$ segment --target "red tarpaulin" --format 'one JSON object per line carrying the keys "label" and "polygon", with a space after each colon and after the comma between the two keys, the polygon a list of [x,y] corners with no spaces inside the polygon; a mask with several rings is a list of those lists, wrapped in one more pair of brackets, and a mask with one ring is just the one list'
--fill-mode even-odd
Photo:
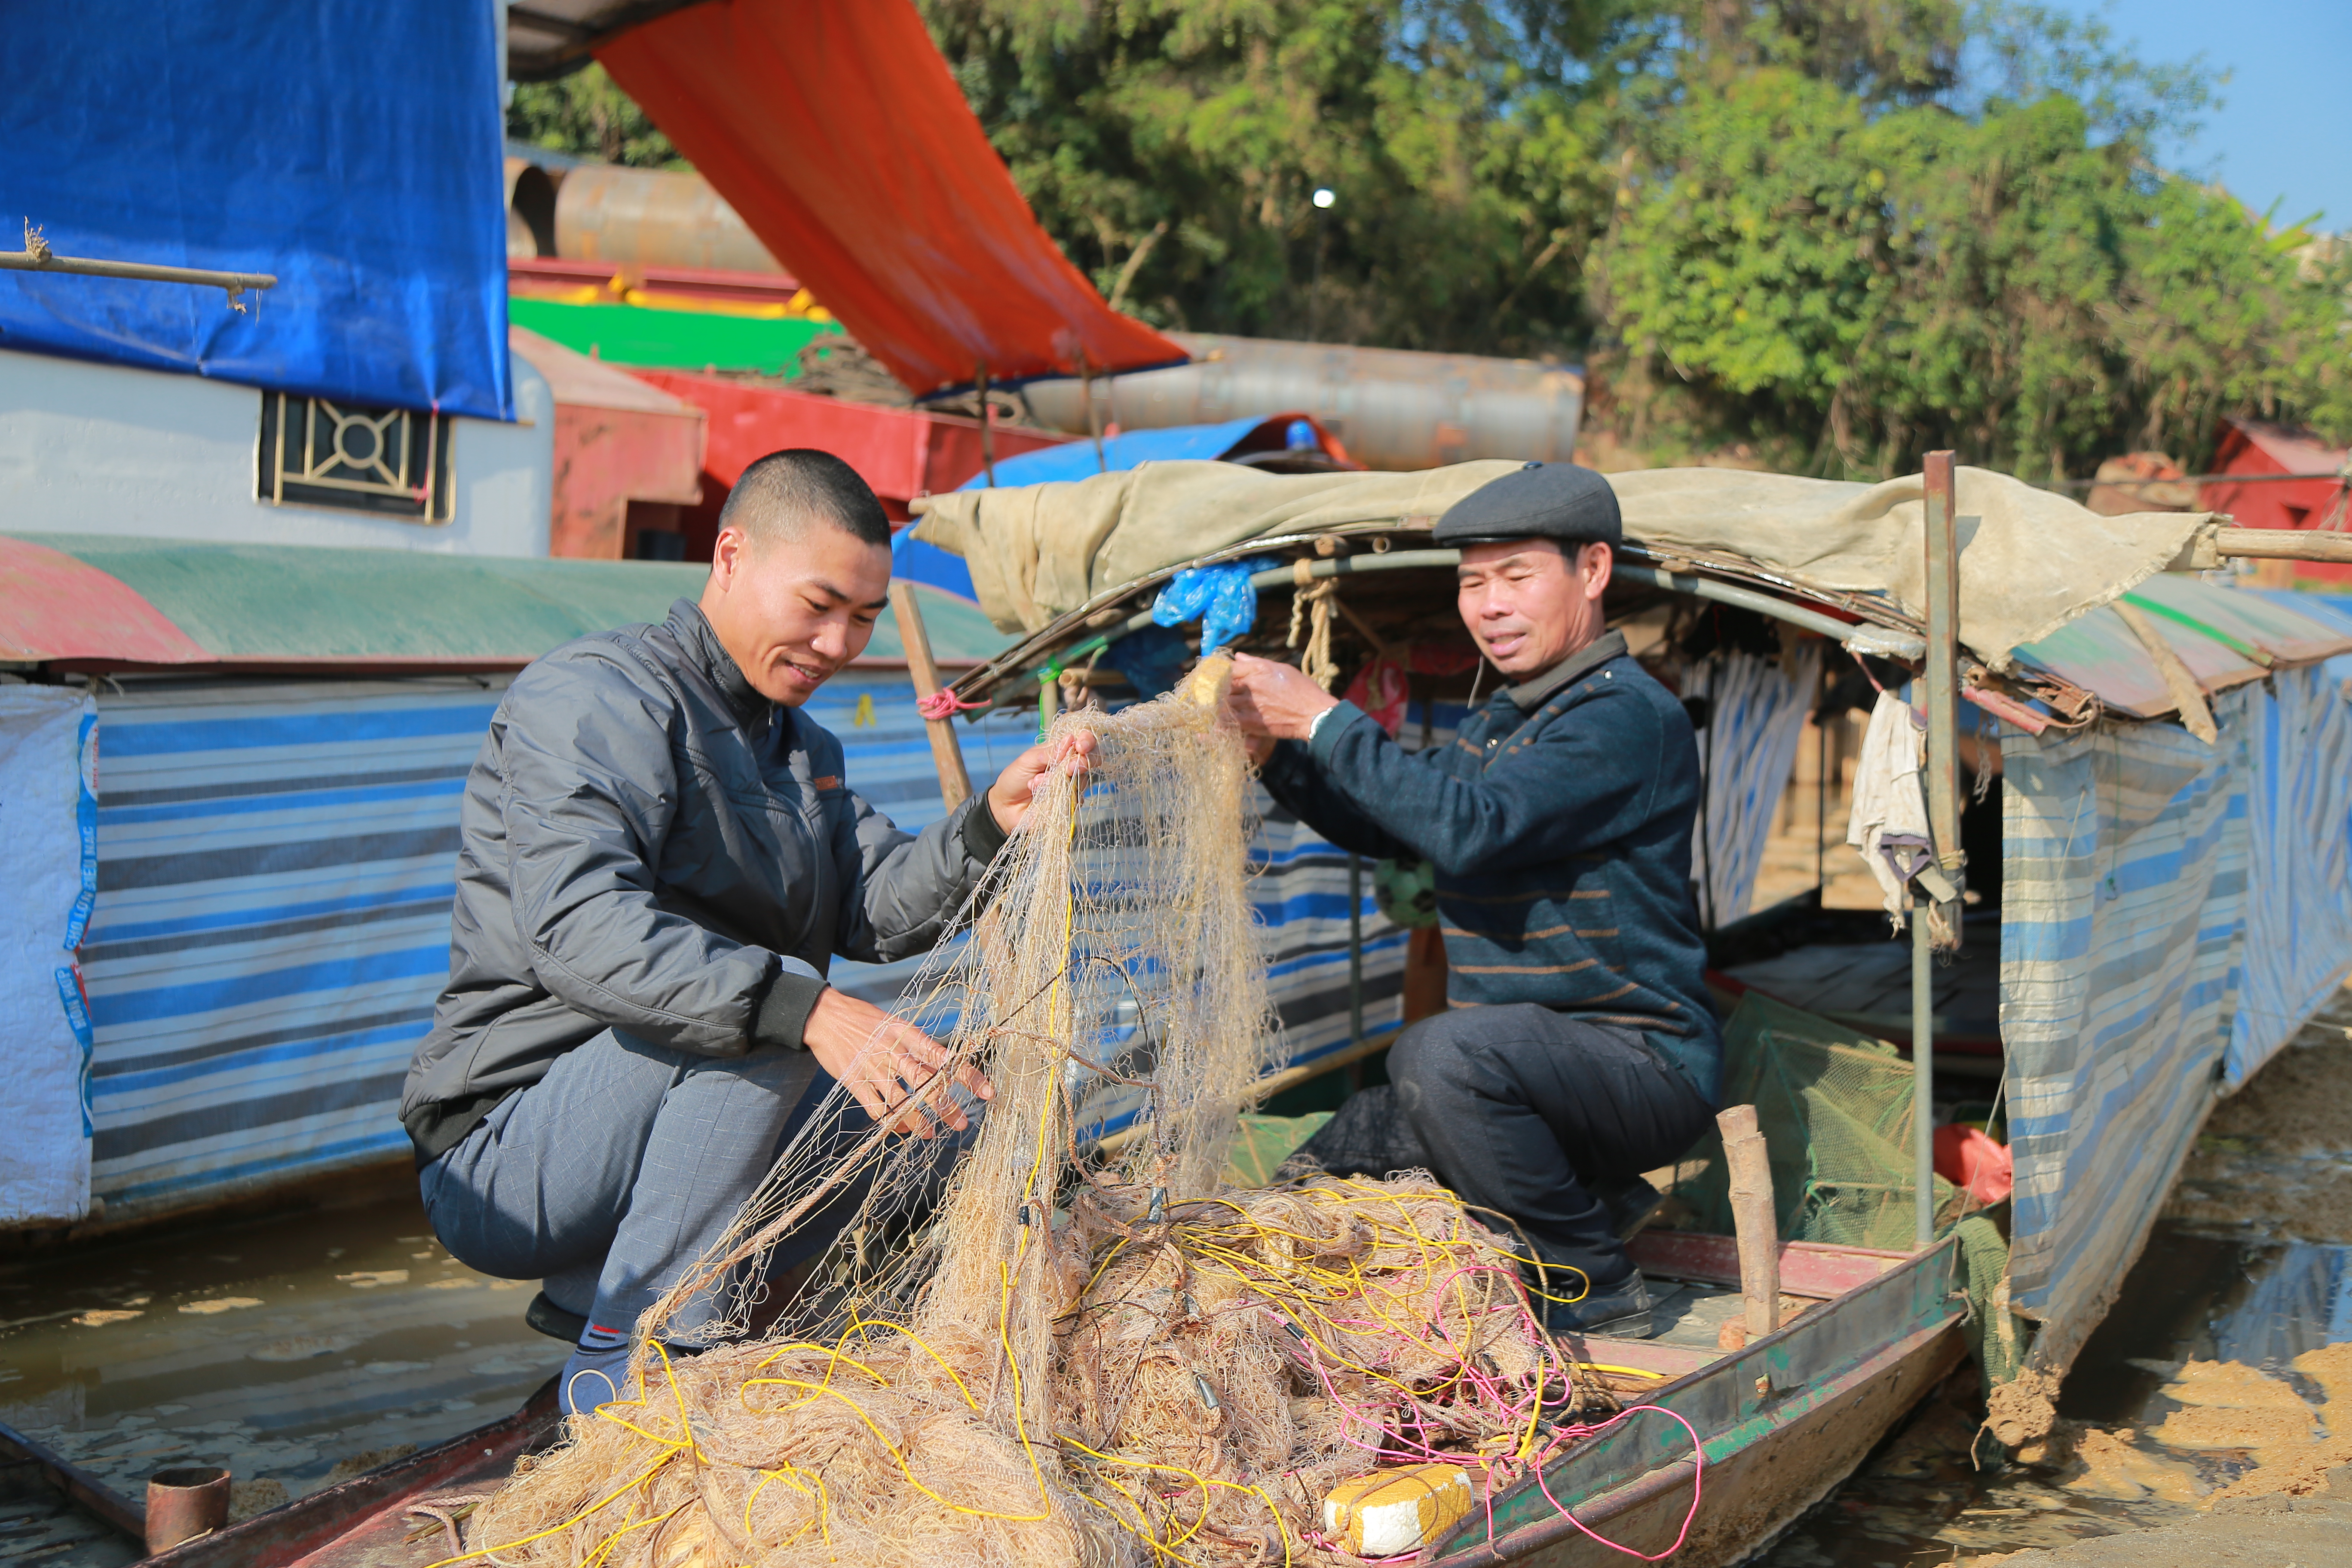
{"label": "red tarpaulin", "polygon": [[1184,351],[1140,322],[1112,310],[1040,227],[948,71],[910,0],[737,0],[684,7],[598,44],[594,56],[778,258],[900,381],[919,395],[971,384],[981,366],[992,381],[1077,374],[1080,350],[1093,371],[1125,371],[1184,361]]}

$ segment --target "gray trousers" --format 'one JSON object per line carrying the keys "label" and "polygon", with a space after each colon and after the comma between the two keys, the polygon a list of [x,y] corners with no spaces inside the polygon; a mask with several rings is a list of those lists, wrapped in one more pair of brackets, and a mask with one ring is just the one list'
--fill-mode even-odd
{"label": "gray trousers", "polygon": [[[424,1168],[419,1177],[424,1205],[436,1236],[459,1261],[494,1278],[540,1279],[551,1301],[589,1317],[592,1328],[623,1335],[719,1236],[833,1084],[806,1051],[769,1048],[723,1059],[661,1047],[609,1029],[557,1058],[543,1079],[500,1102],[467,1138]],[[856,1205],[845,1200],[814,1213],[769,1268],[780,1272],[827,1245]],[[689,1339],[718,1310],[708,1297],[679,1313],[664,1335]]]}

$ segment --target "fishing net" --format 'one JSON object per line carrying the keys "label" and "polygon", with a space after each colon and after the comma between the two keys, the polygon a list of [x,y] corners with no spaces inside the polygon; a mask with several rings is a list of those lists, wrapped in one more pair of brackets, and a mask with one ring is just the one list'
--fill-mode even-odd
{"label": "fishing net", "polygon": [[[1057,780],[992,869],[968,945],[936,956],[898,1011],[988,1073],[995,1089],[969,1151],[944,1178],[940,1144],[867,1132],[845,1148],[820,1113],[709,1256],[642,1320],[626,1396],[569,1423],[567,1437],[480,1508],[468,1532],[477,1554],[510,1565],[860,1563],[1047,1568],[1342,1561],[1317,1533],[1329,1488],[1385,1463],[1446,1456],[1473,1462],[1496,1485],[1572,1439],[1577,1414],[1614,1405],[1538,1327],[1511,1247],[1426,1177],[1240,1189],[1220,1180],[1237,1124],[1275,1037],[1246,889],[1247,761],[1221,712],[1218,659],[1185,688],[1115,715],[1079,710],[1056,721],[1055,735],[1090,731],[1097,748],[1083,781]],[[768,1289],[765,1261],[814,1213],[854,1202],[843,1236],[788,1298]],[[716,1290],[726,1307],[684,1354],[666,1331]]]}
{"label": "fishing net", "polygon": [[[1768,1146],[1781,1239],[1902,1250],[1912,1247],[1916,1228],[1911,1068],[1894,1047],[1751,991],[1742,997],[1725,1031],[1723,1104],[1752,1104]],[[1673,1195],[1686,1205],[1688,1228],[1729,1235],[1734,1228],[1720,1135],[1710,1130],[1680,1164]],[[1957,1214],[1958,1190],[1936,1177],[1938,1215]]]}

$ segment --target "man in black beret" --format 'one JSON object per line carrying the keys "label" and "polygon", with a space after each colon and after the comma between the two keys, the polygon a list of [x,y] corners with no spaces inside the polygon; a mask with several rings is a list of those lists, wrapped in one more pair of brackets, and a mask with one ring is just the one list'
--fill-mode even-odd
{"label": "man in black beret", "polygon": [[1426,1167],[1470,1204],[1509,1216],[1541,1262],[1555,1330],[1641,1338],[1654,1332],[1651,1299],[1618,1234],[1628,1215],[1645,1212],[1639,1173],[1676,1161],[1709,1125],[1718,1093],[1722,1047],[1702,976],[1705,959],[1689,879],[1700,780],[1693,727],[1679,703],[1629,656],[1622,634],[1605,629],[1601,603],[1622,533],[1618,500],[1602,476],[1574,465],[1529,464],[1463,499],[1438,521],[1435,542],[1458,547],[1457,605],[1474,640],[1507,684],[1468,715],[1453,744],[1409,754],[1354,704],[1336,700],[1292,666],[1243,655],[1234,661],[1234,709],[1255,736],[1268,791],[1334,845],[1378,858],[1411,854],[1432,863],[1449,966],[1449,1011],[1411,1026],[1389,1052],[1390,1085],[1354,1095],[1285,1170],[1365,1175]]}

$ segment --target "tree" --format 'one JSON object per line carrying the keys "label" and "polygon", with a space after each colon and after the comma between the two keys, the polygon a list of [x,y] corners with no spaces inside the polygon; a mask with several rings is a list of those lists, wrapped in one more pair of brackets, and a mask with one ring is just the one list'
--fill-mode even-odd
{"label": "tree", "polygon": [[2037,479],[2079,474],[2126,445],[2158,445],[2196,461],[2225,413],[2285,414],[2343,427],[2343,284],[2299,264],[2300,230],[2275,237],[2225,195],[2154,168],[2138,134],[2099,136],[2093,105],[2053,90],[2025,103],[1993,100],[1972,116],[1928,102],[1873,113],[1857,95],[1780,67],[1759,67],[1692,89],[1637,147],[1622,213],[1587,261],[1594,300],[1622,347],[1606,359],[1635,429],[1661,421],[1683,438],[1731,429],[1760,440],[1778,464],[1870,478],[1915,465],[1919,451],[1951,445],[1977,462]]}
{"label": "tree", "polygon": [[[1110,297],[1157,323],[1303,338],[1318,324],[1323,336],[1431,348],[1556,345],[1585,333],[1573,260],[1557,240],[1563,199],[1590,202],[1596,153],[1560,115],[1518,120],[1529,77],[1521,58],[1534,35],[1562,54],[1591,47],[1591,37],[1535,12],[1462,0],[926,0],[923,8],[959,81],[1041,219]],[[1318,186],[1337,194],[1327,214],[1310,202]]]}
{"label": "tree", "polygon": [[551,82],[518,83],[506,116],[509,138],[573,157],[644,167],[681,170],[689,166],[636,103],[614,84],[601,64],[594,64]]}
{"label": "tree", "polygon": [[[942,52],[1042,221],[1116,302],[1164,326],[1585,360],[1612,417],[1654,457],[1748,440],[1779,466],[1867,477],[1909,467],[1936,444],[2032,477],[2083,472],[2125,444],[2159,444],[2193,458],[2224,413],[2263,413],[2348,434],[2342,263],[2313,264],[2301,229],[2274,234],[2225,196],[2161,169],[2152,150],[2190,126],[2207,102],[2197,66],[2151,68],[2116,49],[2103,27],[1999,0],[920,0]],[[1328,215],[1309,205],[1318,185],[1337,193]],[[1990,68],[1963,72],[1969,46]]]}

